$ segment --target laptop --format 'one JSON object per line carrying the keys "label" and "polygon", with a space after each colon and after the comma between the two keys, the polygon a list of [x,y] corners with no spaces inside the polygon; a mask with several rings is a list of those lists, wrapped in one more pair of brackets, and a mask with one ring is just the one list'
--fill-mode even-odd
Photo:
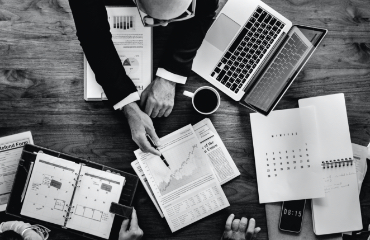
{"label": "laptop", "polygon": [[261,1],[257,0],[228,0],[209,29],[200,47],[194,60],[192,70],[198,74],[234,100],[247,107],[266,116],[272,111],[327,33],[327,29],[292,24],[289,20]]}

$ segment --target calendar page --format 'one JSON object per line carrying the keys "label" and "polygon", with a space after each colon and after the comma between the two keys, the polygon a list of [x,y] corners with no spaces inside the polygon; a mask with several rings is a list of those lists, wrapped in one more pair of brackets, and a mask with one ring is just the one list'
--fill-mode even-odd
{"label": "calendar page", "polygon": [[75,181],[80,169],[80,165],[76,163],[41,153],[38,153],[29,183],[24,201],[21,212],[22,215],[27,216],[60,225],[64,225],[66,212],[71,201],[73,194]]}
{"label": "calendar page", "polygon": [[318,131],[314,107],[274,111],[267,117],[257,113],[250,114],[256,168],[258,185],[259,199],[260,203],[275,202],[304,199],[324,197],[324,186],[321,167],[319,158]]}
{"label": "calendar page", "polygon": [[72,204],[72,212],[69,220],[66,226],[70,228],[84,232],[107,239],[109,238],[114,218],[114,214],[109,212],[110,207],[112,202],[118,203],[125,181],[124,177],[115,174],[84,166],[81,169],[79,181]]}

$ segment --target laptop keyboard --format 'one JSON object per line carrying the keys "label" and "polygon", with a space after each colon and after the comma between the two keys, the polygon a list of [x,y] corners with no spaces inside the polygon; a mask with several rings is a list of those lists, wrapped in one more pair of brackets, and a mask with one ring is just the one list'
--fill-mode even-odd
{"label": "laptop keyboard", "polygon": [[251,91],[247,95],[245,101],[265,111],[267,111],[279,96],[281,92],[282,88],[286,86],[290,79],[288,78],[295,69],[296,65],[309,47],[302,41],[296,33],[293,34],[286,43],[268,68],[264,74],[258,81]]}
{"label": "laptop keyboard", "polygon": [[218,63],[211,74],[211,76],[231,90],[237,93],[250,75],[259,63],[284,26],[284,23],[275,18],[265,10],[260,7],[258,7],[252,15],[232,44]]}

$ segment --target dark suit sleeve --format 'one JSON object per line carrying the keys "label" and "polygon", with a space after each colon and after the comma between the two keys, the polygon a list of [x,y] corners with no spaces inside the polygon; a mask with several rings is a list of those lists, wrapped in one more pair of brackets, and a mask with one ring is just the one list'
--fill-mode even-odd
{"label": "dark suit sleeve", "polygon": [[174,28],[159,66],[159,68],[163,68],[170,72],[181,76],[188,77],[190,73],[194,57],[202,42],[208,29],[213,21],[218,5],[219,0],[198,0],[197,3],[195,16],[191,19],[183,21],[171,23],[169,24],[174,24]]}
{"label": "dark suit sleeve", "polygon": [[102,0],[69,0],[76,27],[76,34],[87,59],[95,75],[97,81],[102,87],[110,102],[114,105],[122,100],[132,93],[136,91],[136,87],[128,76],[127,76],[120,59],[113,44],[106,9]]}

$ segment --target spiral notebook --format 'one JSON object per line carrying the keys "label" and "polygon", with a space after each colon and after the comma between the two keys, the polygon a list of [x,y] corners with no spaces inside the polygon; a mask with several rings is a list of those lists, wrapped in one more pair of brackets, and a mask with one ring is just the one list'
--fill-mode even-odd
{"label": "spiral notebook", "polygon": [[103,171],[70,161],[66,160],[42,153],[38,153],[36,159],[29,182],[21,212],[22,215],[34,218],[59,225],[68,228],[84,232],[107,239],[109,238],[114,218],[114,214],[110,213],[109,210],[112,202],[118,202],[125,182],[125,177],[108,172]]}
{"label": "spiral notebook", "polygon": [[353,155],[347,115],[344,94],[337,94],[303,99],[299,100],[299,107],[315,106],[317,121],[319,132],[320,154],[320,159],[322,163],[322,170],[324,174],[325,194],[325,198],[317,198],[312,200],[313,225],[314,231],[317,235],[353,231],[362,229],[362,221],[360,207],[359,196],[355,164],[353,162]]}

